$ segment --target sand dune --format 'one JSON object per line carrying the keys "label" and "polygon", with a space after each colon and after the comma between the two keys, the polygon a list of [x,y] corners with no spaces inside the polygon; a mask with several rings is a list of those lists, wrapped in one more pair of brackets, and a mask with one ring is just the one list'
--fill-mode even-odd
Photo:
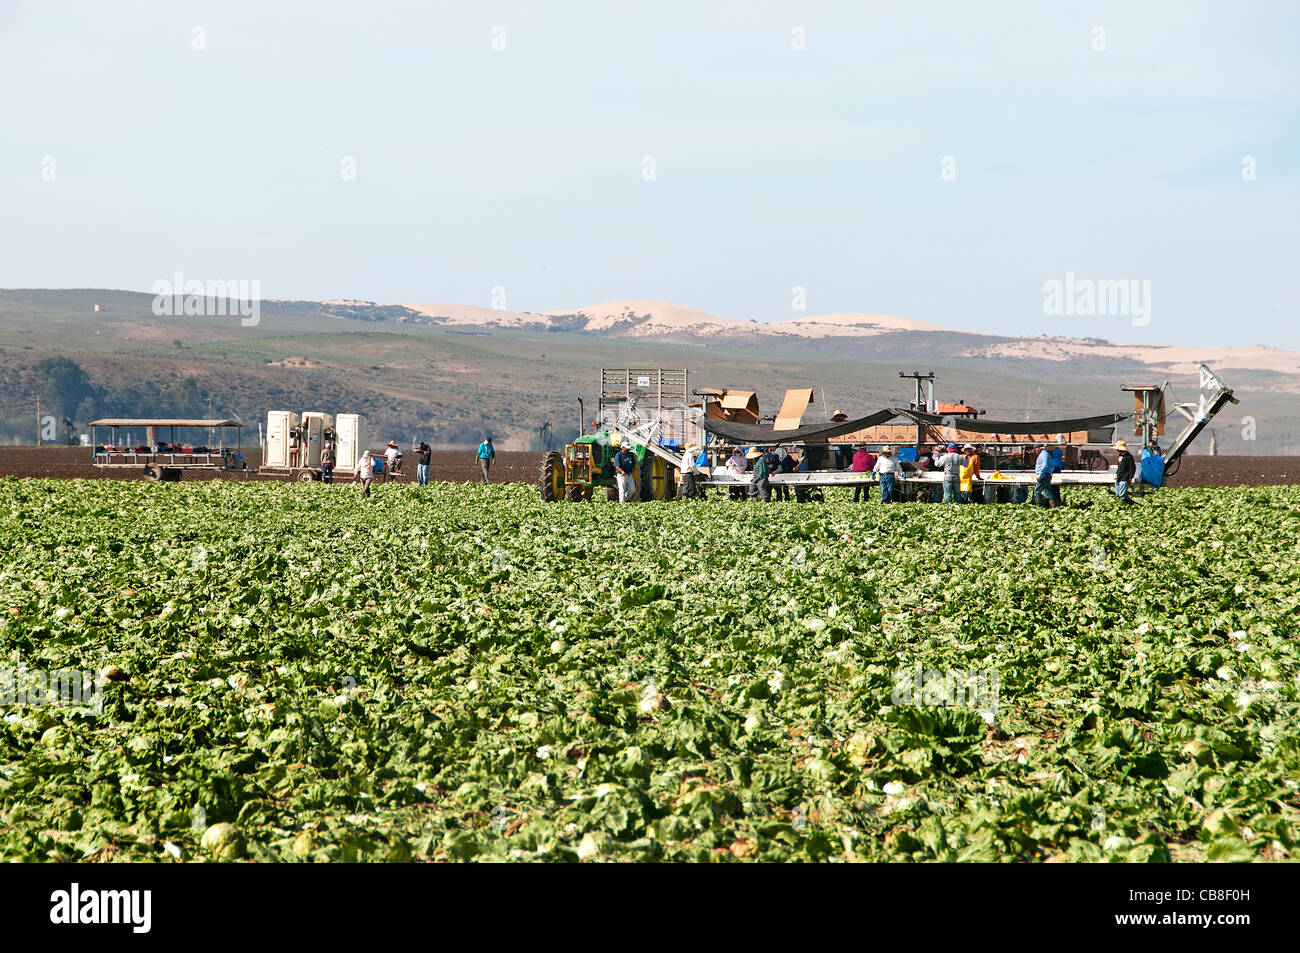
{"label": "sand dune", "polygon": [[1165,368],[1174,373],[1196,373],[1197,364],[1204,362],[1215,368],[1239,368],[1265,370],[1291,374],[1300,373],[1300,354],[1264,345],[1237,347],[1202,347],[1187,345],[1169,346],[1112,342],[1097,343],[1093,341],[1067,338],[1035,338],[994,344],[971,349],[964,356],[975,356],[1046,360],[1062,362],[1087,357],[1131,360],[1150,365]]}
{"label": "sand dune", "polygon": [[[841,337],[859,338],[897,332],[936,332],[950,330],[928,322],[898,316],[867,313],[830,313],[770,322],[723,317],[658,299],[630,299],[535,314],[449,303],[414,304],[405,306],[443,324],[503,328],[556,327],[631,338],[714,339],[725,336],[821,339]],[[1300,375],[1300,354],[1262,345],[1240,347],[1137,344],[1090,339],[1042,336],[978,345],[965,352],[964,356],[1056,361],[1060,362],[1090,358],[1138,361],[1174,374],[1195,373],[1197,363],[1206,362],[1213,367],[1255,369]]]}

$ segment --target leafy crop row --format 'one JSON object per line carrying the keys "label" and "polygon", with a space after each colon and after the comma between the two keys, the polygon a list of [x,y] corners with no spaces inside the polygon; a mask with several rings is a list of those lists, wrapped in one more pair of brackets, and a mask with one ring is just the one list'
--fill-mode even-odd
{"label": "leafy crop row", "polygon": [[[0,480],[0,670],[107,672],[100,711],[66,705],[0,704],[0,860],[94,859],[1009,860],[1287,859],[1300,836],[1300,749],[1297,738],[1300,488],[1170,491],[1122,511],[1100,492],[1083,491],[1055,512],[1015,506],[660,504],[543,504],[524,486],[379,486],[369,501],[348,487],[210,482],[161,484]],[[983,677],[980,697],[898,692],[916,669]]]}

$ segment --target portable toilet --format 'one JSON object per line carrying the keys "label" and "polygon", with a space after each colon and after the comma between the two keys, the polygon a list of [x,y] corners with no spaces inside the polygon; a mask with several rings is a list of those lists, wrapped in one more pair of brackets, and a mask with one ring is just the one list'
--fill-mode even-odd
{"label": "portable toilet", "polygon": [[337,435],[336,450],[336,471],[350,473],[355,471],[362,454],[367,447],[368,440],[365,416],[356,414],[339,414],[335,419],[335,430]]}
{"label": "portable toilet", "polygon": [[325,441],[325,431],[333,428],[334,420],[333,415],[317,412],[305,412],[301,418],[300,456],[298,465],[315,469],[320,467],[321,452]]}
{"label": "portable toilet", "polygon": [[296,443],[291,434],[299,429],[300,419],[299,414],[288,411],[269,411],[267,417],[266,440],[266,450],[263,462],[264,467],[288,469],[294,466],[292,456]]}

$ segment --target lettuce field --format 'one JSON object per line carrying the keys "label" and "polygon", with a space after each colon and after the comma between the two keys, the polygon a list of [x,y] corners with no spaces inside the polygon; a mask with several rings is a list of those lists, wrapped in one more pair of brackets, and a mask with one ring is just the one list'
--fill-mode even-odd
{"label": "lettuce field", "polygon": [[544,504],[527,485],[381,485],[364,501],[356,487],[211,481],[175,484],[4,479],[0,496],[0,860],[287,861],[1290,860],[1300,838],[1300,643],[1300,487],[1167,491],[1123,511],[1101,491],[1078,491],[1058,511],[1019,506],[734,503]]}

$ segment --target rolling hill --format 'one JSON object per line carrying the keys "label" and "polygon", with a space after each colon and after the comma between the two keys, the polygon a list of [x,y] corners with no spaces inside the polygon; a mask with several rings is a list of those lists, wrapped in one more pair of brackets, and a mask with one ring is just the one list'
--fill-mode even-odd
{"label": "rolling hill", "polygon": [[989,336],[884,314],[828,314],[767,323],[718,316],[665,301],[628,300],[547,313],[516,312],[456,304],[381,304],[365,301],[263,301],[258,325],[245,328],[231,315],[156,317],[150,294],[96,289],[0,291],[0,440],[34,439],[35,396],[43,387],[36,366],[50,357],[66,357],[82,369],[93,395],[62,412],[69,417],[107,410],[145,415],[189,407],[236,415],[255,425],[272,408],[366,413],[375,438],[428,439],[442,447],[470,446],[491,431],[503,450],[539,447],[538,426],[550,421],[555,439],[563,439],[578,428],[578,397],[591,402],[601,366],[678,366],[690,368],[694,385],[756,389],[767,412],[774,411],[786,387],[813,386],[817,400],[812,416],[840,407],[865,411],[906,402],[911,395],[897,371],[936,371],[941,399],[966,399],[994,417],[1015,419],[1132,408],[1120,383],[1172,381],[1181,399],[1195,399],[1195,363],[1204,359],[1236,388],[1242,404],[1223,413],[1217,423],[1219,453],[1300,453],[1300,420],[1295,407],[1300,385],[1300,354],[1260,346],[1240,348],[1133,345],[1093,338]]}

